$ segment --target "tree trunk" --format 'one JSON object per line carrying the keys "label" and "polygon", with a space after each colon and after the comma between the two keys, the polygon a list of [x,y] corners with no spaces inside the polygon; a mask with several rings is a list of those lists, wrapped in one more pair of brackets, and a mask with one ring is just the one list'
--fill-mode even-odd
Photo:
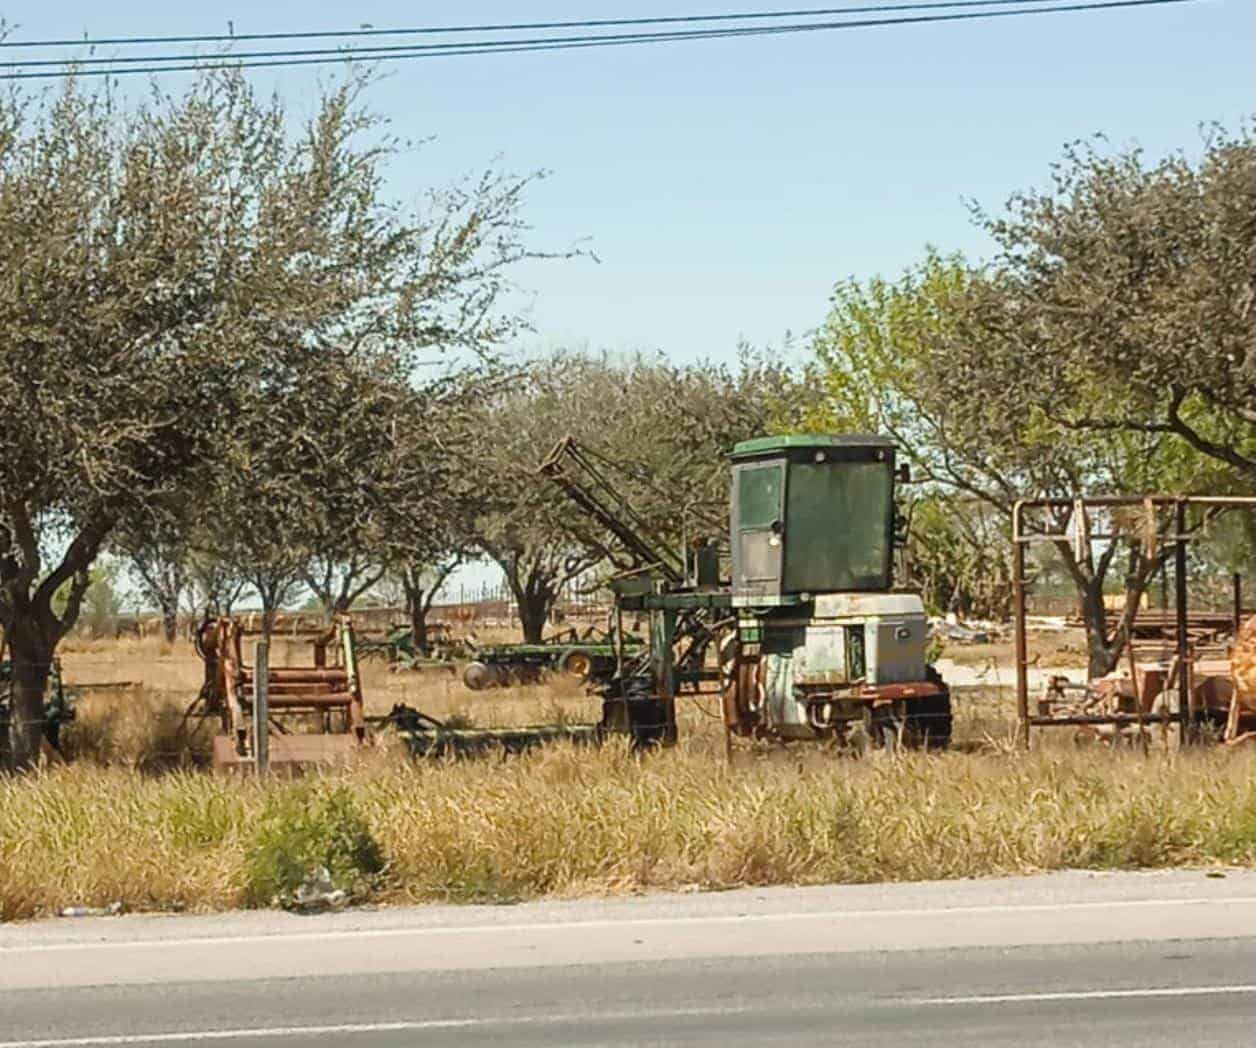
{"label": "tree trunk", "polygon": [[177,603],[172,606],[163,606],[162,611],[162,620],[165,639],[168,644],[174,644],[178,636],[178,608]]}
{"label": "tree trunk", "polygon": [[1088,676],[1092,680],[1105,676],[1115,669],[1121,654],[1121,645],[1111,646],[1109,642],[1108,615],[1103,596],[1103,580],[1099,578],[1090,582],[1081,595],[1081,605],[1082,619],[1087,639],[1088,653]]}
{"label": "tree trunk", "polygon": [[25,770],[33,766],[39,758],[44,724],[44,700],[54,652],[54,644],[48,642],[34,631],[18,623],[10,637],[9,644],[13,675],[8,744],[10,764],[14,771]]}
{"label": "tree trunk", "polygon": [[408,600],[413,643],[416,650],[424,656],[429,655],[428,625],[427,620],[428,606],[422,598],[423,594],[420,589],[414,597]]}
{"label": "tree trunk", "polygon": [[517,600],[524,643],[538,644],[543,642],[545,629],[554,597],[543,588],[540,592],[530,590],[517,596]]}
{"label": "tree trunk", "polygon": [[268,644],[271,640],[275,625],[278,608],[274,596],[264,591],[260,594],[262,598],[262,622],[261,620],[263,638]]}

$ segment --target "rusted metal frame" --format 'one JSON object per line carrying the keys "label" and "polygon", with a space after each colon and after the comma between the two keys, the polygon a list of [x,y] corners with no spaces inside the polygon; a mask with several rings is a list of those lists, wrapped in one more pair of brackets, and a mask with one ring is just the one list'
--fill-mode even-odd
{"label": "rusted metal frame", "polygon": [[[1174,619],[1177,663],[1181,668],[1178,675],[1179,709],[1175,717],[1179,724],[1182,745],[1187,745],[1193,736],[1193,685],[1190,660],[1193,656],[1187,618],[1187,544],[1199,537],[1186,530],[1188,508],[1194,506],[1221,509],[1256,509],[1256,497],[1238,496],[1093,496],[1080,499],[1026,499],[1016,501],[1012,516],[1014,617],[1014,635],[1019,743],[1028,750],[1031,726],[1059,726],[1071,724],[1075,718],[1044,718],[1029,716],[1027,639],[1026,635],[1025,546],[1033,542],[1070,540],[1075,536],[1029,531],[1026,526],[1026,511],[1032,509],[1067,509],[1072,511],[1079,507],[1117,508],[1131,506],[1144,506],[1152,509],[1169,508],[1174,509],[1173,534],[1156,535],[1157,542],[1174,544],[1176,594]],[[1114,714],[1082,721],[1086,724],[1122,724],[1121,715]],[[1129,536],[1092,534],[1087,530],[1086,540],[1109,538],[1115,540]],[[1236,600],[1235,619],[1241,618],[1241,608]],[[1141,723],[1158,723],[1151,717],[1143,717]],[[1140,723],[1136,715],[1131,722]]]}
{"label": "rusted metal frame", "polygon": [[1142,726],[1158,724],[1171,725],[1179,722],[1178,714],[1174,712],[1142,715],[1135,714],[1108,714],[1080,715],[1072,714],[1062,717],[1038,716],[1030,716],[1027,721],[1031,726],[1038,727],[1067,726]]}
{"label": "rusted metal frame", "polygon": [[268,773],[270,766],[269,725],[270,698],[269,693],[269,641],[263,640],[256,644],[254,667],[255,671],[253,689],[254,693],[253,710],[253,751],[255,771],[260,775]]}
{"label": "rusted metal frame", "polygon": [[1192,717],[1191,713],[1192,685],[1190,641],[1187,620],[1187,587],[1188,583],[1187,554],[1187,542],[1184,537],[1186,524],[1186,502],[1180,501],[1176,504],[1174,524],[1179,536],[1174,551],[1176,638],[1177,655],[1181,669],[1178,682],[1180,729],[1180,744],[1183,748],[1190,742],[1192,731]]}
{"label": "rusted metal frame", "polygon": [[241,691],[244,670],[239,629],[232,620],[223,620],[223,627],[220,631],[220,663],[222,670],[224,705],[224,726],[226,733],[233,738],[238,752],[243,750],[247,736],[247,728]]}
{"label": "rusted metal frame", "polygon": [[943,694],[945,690],[930,682],[916,682],[881,685],[865,685],[849,695],[843,695],[839,698],[878,702],[933,697]]}

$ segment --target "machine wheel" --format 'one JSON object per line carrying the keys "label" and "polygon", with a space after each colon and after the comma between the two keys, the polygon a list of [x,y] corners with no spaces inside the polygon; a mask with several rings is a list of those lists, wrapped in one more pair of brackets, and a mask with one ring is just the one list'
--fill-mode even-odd
{"label": "machine wheel", "polygon": [[890,753],[896,753],[904,745],[910,745],[910,740],[906,736],[902,718],[894,706],[884,705],[866,707],[864,730],[867,749],[882,749]]}
{"label": "machine wheel", "polygon": [[462,676],[463,682],[468,689],[478,691],[496,685],[498,681],[498,675],[495,669],[483,662],[473,661],[464,668]]}
{"label": "machine wheel", "polygon": [[904,742],[913,748],[931,750],[942,750],[949,746],[952,729],[952,715],[949,692],[941,695],[915,700],[910,703],[905,723]]}
{"label": "machine wheel", "polygon": [[593,657],[586,652],[577,650],[569,650],[560,657],[557,664],[558,671],[566,675],[577,678],[581,683],[587,683],[593,674]]}
{"label": "machine wheel", "polygon": [[929,681],[942,689],[942,694],[911,701],[907,706],[905,739],[911,747],[929,750],[940,750],[948,748],[952,733],[953,717],[949,691],[937,670],[931,665],[926,667],[926,676]]}

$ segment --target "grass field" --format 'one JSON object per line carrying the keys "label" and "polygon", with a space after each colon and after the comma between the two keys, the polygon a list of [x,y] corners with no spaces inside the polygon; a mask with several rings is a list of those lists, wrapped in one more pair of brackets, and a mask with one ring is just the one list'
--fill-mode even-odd
{"label": "grass field", "polygon": [[[1060,740],[1027,757],[1012,751],[1010,699],[1001,692],[977,692],[958,699],[955,752],[857,760],[803,746],[739,751],[728,764],[714,710],[686,704],[679,747],[638,757],[616,742],[595,750],[559,746],[517,758],[440,763],[415,763],[384,739],[353,767],[265,783],[171,768],[169,749],[182,708],[200,683],[194,655],[149,644],[87,646],[64,657],[68,680],[144,680],[142,689],[91,694],[67,740],[80,757],[74,764],[0,782],[0,916],[9,920],[54,912],[62,906],[122,903],[133,909],[208,909],[267,904],[285,897],[311,866],[323,865],[358,899],[380,902],[481,901],[759,885],[986,876],[1070,867],[1101,868],[1256,862],[1256,757],[1244,751],[1122,753]],[[407,700],[440,717],[456,713],[487,726],[596,715],[589,700],[563,684],[472,694],[451,676],[395,675],[373,668],[368,683],[375,709]]]}

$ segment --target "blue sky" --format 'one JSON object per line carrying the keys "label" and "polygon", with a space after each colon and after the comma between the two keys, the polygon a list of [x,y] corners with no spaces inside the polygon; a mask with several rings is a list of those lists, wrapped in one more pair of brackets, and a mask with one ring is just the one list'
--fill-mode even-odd
{"label": "blue sky", "polygon": [[[995,206],[1015,189],[1043,183],[1064,141],[1098,131],[1157,150],[1197,144],[1200,121],[1235,122],[1256,109],[1256,4],[1242,0],[1207,0],[1165,8],[568,53],[454,58],[392,64],[369,99],[401,135],[433,141],[394,165],[392,190],[415,200],[424,189],[495,161],[515,171],[550,170],[526,204],[537,248],[563,248],[586,238],[601,260],[535,264],[518,274],[527,288],[536,334],[524,347],[585,343],[614,350],[655,347],[678,358],[728,357],[739,339],[778,345],[787,330],[799,336],[820,322],[835,278],[896,272],[919,257],[927,242],[980,255],[988,246],[967,219],[965,197]],[[344,28],[728,11],[796,6],[765,0],[641,0],[592,3],[569,0],[472,0],[451,4],[367,1],[351,5],[229,0],[210,9],[144,0],[61,0],[57,4],[11,3],[0,9],[21,39],[67,35],[183,34],[224,31],[229,18],[238,32]],[[255,72],[259,85],[277,88],[302,112],[325,70]]]}
{"label": "blue sky", "polygon": [[[1237,122],[1256,110],[1256,4],[1248,0],[1207,0],[1164,8],[579,52],[392,63],[369,99],[403,137],[433,140],[393,166],[391,189],[416,202],[424,190],[495,162],[517,172],[549,170],[526,204],[537,248],[562,249],[585,239],[601,260],[537,264],[520,272],[536,332],[519,350],[564,344],[616,350],[657,349],[679,359],[730,358],[742,337],[758,345],[779,345],[789,330],[800,340],[823,319],[830,287],[837,278],[897,272],[920,257],[926,243],[981,256],[989,247],[967,218],[966,197],[995,207],[1014,190],[1043,184],[1064,142],[1102,130],[1118,143],[1139,142],[1153,152],[1197,145],[1201,121]],[[607,0],[472,0],[451,4],[367,0],[351,5],[228,0],[209,9],[152,0],[25,2],[0,7],[18,38],[209,33],[274,31],[697,13],[807,6],[760,0]],[[309,112],[323,70],[256,71],[258,85],[280,91],[298,112]],[[458,579],[475,586],[497,573],[476,565]]]}

